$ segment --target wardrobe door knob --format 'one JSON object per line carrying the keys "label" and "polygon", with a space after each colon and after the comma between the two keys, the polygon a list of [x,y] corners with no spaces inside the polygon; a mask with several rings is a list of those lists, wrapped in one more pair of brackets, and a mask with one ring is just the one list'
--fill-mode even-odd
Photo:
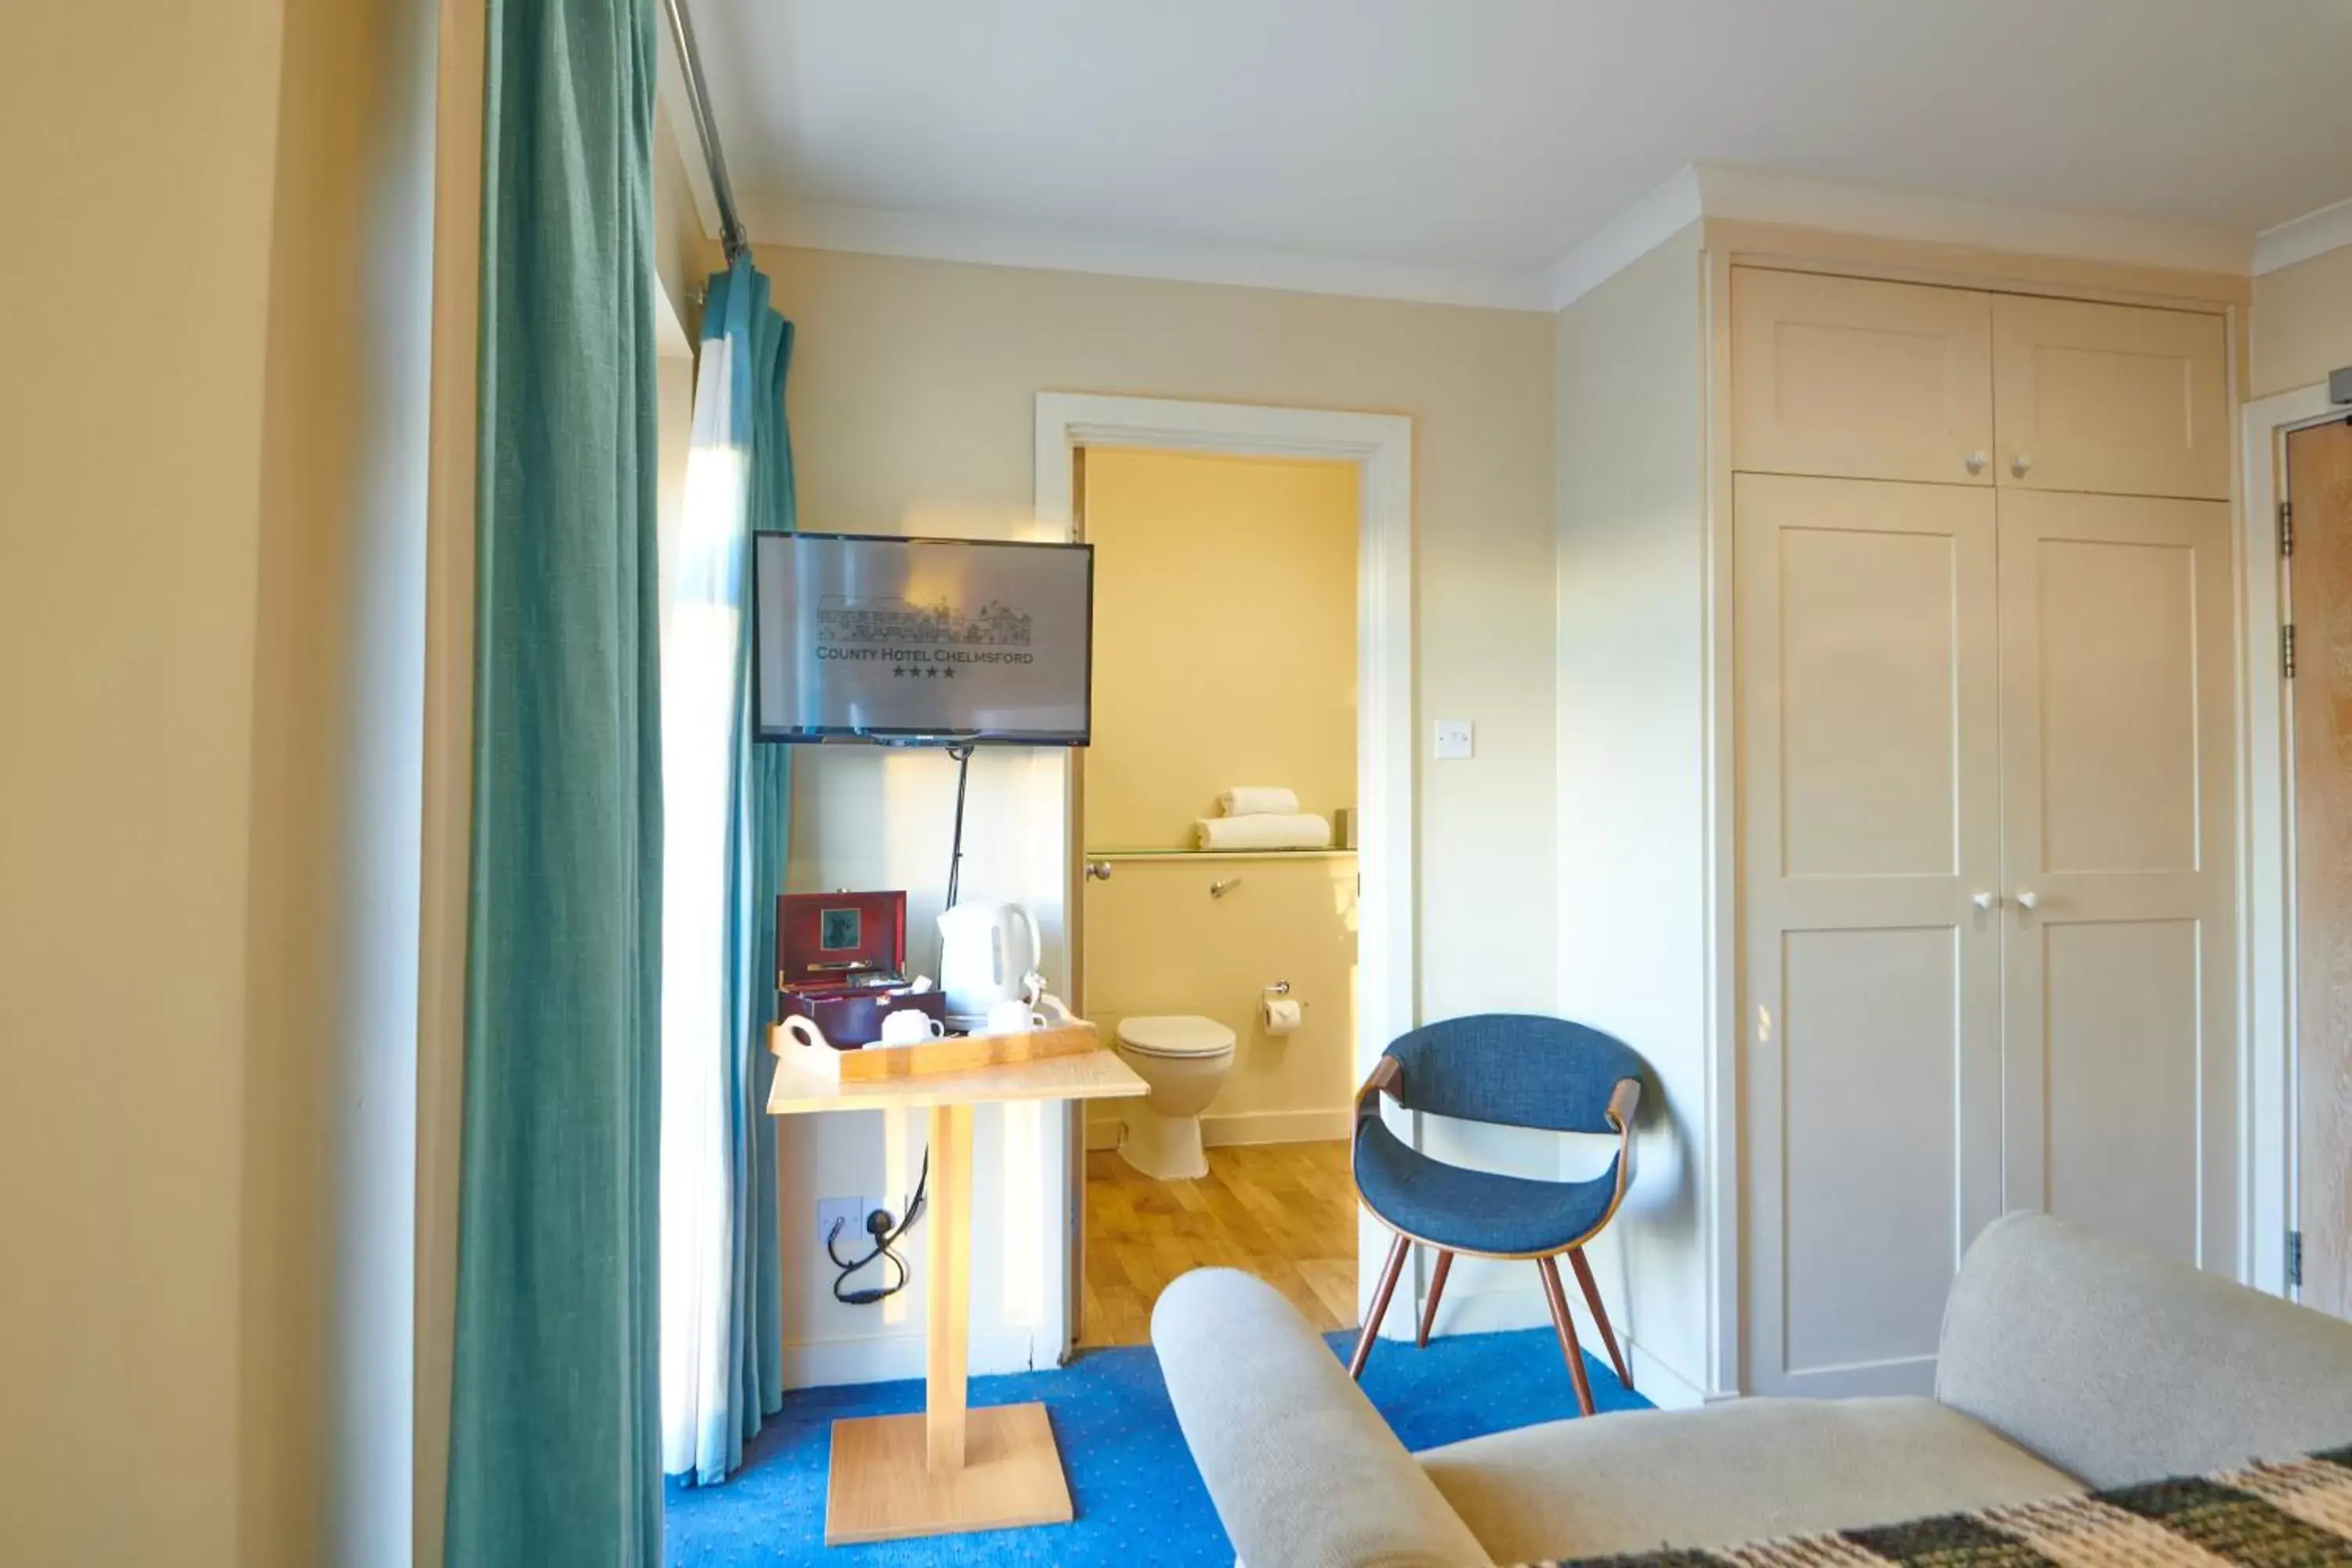
{"label": "wardrobe door knob", "polygon": [[2032,466],[2033,460],[2031,456],[2021,453],[2013,457],[2010,465],[2013,475],[2020,478],[2024,478]]}
{"label": "wardrobe door knob", "polygon": [[1990,911],[1999,907],[2000,900],[1998,895],[1990,892],[1978,892],[1972,896],[1971,901],[1974,908],[1980,911]]}
{"label": "wardrobe door knob", "polygon": [[1990,460],[1990,455],[1983,451],[1975,451],[1967,455],[1964,460],[1964,466],[1968,473],[1973,475],[1981,474],[1988,465]]}
{"label": "wardrobe door knob", "polygon": [[2018,906],[2024,910],[2031,911],[2039,908],[2039,894],[2030,889],[2018,891],[2015,897]]}

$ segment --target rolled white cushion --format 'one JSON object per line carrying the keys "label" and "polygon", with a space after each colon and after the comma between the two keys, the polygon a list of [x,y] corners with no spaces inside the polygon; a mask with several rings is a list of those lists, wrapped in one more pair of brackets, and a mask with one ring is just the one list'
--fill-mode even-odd
{"label": "rolled white cushion", "polygon": [[1238,786],[1220,794],[1217,802],[1219,811],[1225,817],[1253,816],[1292,816],[1298,813],[1298,801],[1294,790],[1278,786]]}
{"label": "rolled white cushion", "polygon": [[1259,815],[1199,819],[1196,824],[1199,848],[1205,850],[1317,849],[1329,847],[1331,829],[1328,820],[1318,815]]}

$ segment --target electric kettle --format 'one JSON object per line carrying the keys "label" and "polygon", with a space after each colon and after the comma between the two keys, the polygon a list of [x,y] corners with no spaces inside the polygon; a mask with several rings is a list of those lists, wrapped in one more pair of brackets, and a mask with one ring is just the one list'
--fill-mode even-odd
{"label": "electric kettle", "polygon": [[992,1005],[1004,1000],[1033,1001],[1044,982],[1035,976],[1042,962],[1042,939],[1034,919],[1021,905],[965,903],[940,913],[938,922],[941,936],[940,984],[950,1019],[970,1029],[982,1026]]}

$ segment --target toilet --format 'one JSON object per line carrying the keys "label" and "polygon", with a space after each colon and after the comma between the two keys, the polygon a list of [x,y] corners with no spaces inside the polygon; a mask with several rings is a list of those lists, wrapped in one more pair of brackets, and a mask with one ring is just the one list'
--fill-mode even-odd
{"label": "toilet", "polygon": [[1235,1032],[1210,1018],[1195,1016],[1150,1016],[1125,1018],[1118,1026],[1115,1050],[1149,1087],[1144,1100],[1126,1102],[1126,1134],[1118,1151],[1130,1167],[1160,1180],[1194,1179],[1207,1173],[1200,1117],[1225,1079],[1234,1057]]}

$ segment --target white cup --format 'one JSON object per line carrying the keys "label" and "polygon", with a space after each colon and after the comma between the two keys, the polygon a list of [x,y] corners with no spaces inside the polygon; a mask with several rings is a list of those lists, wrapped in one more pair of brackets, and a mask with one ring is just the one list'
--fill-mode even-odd
{"label": "white cup", "polygon": [[1034,1010],[1030,1003],[1017,998],[1008,998],[998,1001],[991,1006],[986,1016],[986,1032],[993,1034],[1025,1032],[1047,1026],[1045,1017]]}
{"label": "white cup", "polygon": [[881,1024],[881,1043],[887,1045],[915,1044],[942,1037],[946,1032],[944,1024],[918,1009],[905,1008],[893,1011],[886,1016]]}

